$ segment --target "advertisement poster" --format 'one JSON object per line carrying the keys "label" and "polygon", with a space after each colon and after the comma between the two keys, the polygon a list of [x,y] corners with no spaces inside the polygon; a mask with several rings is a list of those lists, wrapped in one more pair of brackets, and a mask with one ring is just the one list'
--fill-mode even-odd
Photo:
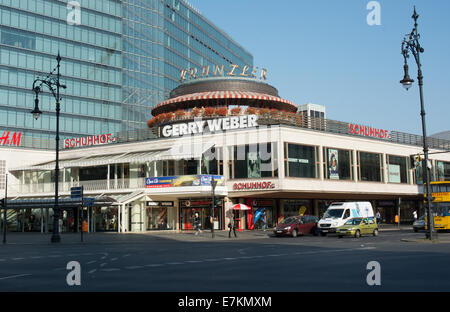
{"label": "advertisement poster", "polygon": [[335,149],[328,149],[328,158],[329,174],[329,178],[339,180],[338,161],[338,151]]}
{"label": "advertisement poster", "polygon": [[160,177],[146,178],[146,188],[161,188],[172,187],[195,186],[211,186],[211,181],[213,177],[217,182],[217,186],[224,186],[225,182],[224,176],[218,175],[186,175],[184,176],[176,176]]}
{"label": "advertisement poster", "polygon": [[248,177],[249,178],[257,178],[261,177],[260,163],[259,152],[248,152],[247,157]]}
{"label": "advertisement poster", "polygon": [[438,181],[445,181],[445,177],[444,162],[437,162],[438,176]]}
{"label": "advertisement poster", "polygon": [[389,182],[394,183],[401,183],[400,170],[400,165],[389,164]]}

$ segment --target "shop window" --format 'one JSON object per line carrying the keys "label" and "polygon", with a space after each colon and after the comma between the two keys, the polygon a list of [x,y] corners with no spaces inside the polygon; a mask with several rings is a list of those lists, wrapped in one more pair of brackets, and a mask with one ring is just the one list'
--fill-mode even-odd
{"label": "shop window", "polygon": [[290,177],[294,177],[317,178],[316,150],[316,146],[309,146],[285,143],[285,172],[286,176]]}
{"label": "shop window", "polygon": [[272,159],[277,159],[273,157],[272,148],[272,143],[261,143],[259,144],[237,146],[233,148],[233,155],[232,171],[234,179],[257,178],[266,177],[272,177],[276,176],[277,172],[274,173]]}
{"label": "shop window", "polygon": [[363,181],[382,182],[382,175],[381,158],[381,154],[362,152],[358,152],[359,175],[358,180]]}
{"label": "shop window", "polygon": [[206,152],[202,155],[201,166],[201,174],[207,174],[222,175],[223,173],[223,165],[222,148],[218,148],[212,147],[211,149]]}
{"label": "shop window", "polygon": [[406,183],[408,182],[407,173],[407,158],[405,157],[388,155],[388,163],[387,167],[388,173],[388,182],[393,183]]}
{"label": "shop window", "polygon": [[324,148],[325,172],[325,178],[333,180],[352,180],[351,159],[351,152],[348,150],[344,150],[329,148]]}
{"label": "shop window", "polygon": [[437,165],[436,180],[439,181],[450,181],[450,164],[449,162],[437,161]]}

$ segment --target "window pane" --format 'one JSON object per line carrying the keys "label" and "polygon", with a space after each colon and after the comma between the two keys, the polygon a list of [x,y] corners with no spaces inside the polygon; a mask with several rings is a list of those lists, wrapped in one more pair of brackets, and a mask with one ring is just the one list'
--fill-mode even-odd
{"label": "window pane", "polygon": [[342,150],[327,148],[325,157],[327,165],[327,175],[326,175],[328,179],[339,180],[351,180],[351,164],[350,151],[346,150]]}
{"label": "window pane", "polygon": [[287,150],[288,156],[287,160],[289,169],[288,176],[293,177],[305,177],[314,178],[316,177],[315,162],[315,147],[311,146],[305,146],[292,144],[288,144]]}
{"label": "window pane", "polygon": [[381,175],[380,168],[381,170],[380,156],[379,154],[360,152],[360,179],[363,181],[372,181],[381,182]]}

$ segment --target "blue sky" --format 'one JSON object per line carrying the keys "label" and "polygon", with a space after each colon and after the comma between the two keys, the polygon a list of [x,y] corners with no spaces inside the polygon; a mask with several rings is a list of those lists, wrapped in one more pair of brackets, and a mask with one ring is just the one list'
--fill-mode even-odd
{"label": "blue sky", "polygon": [[412,13],[414,4],[420,17],[418,21],[421,44],[425,50],[421,57],[424,80],[424,99],[428,135],[450,129],[449,121],[450,113],[450,1],[442,0],[379,0],[381,7],[381,26],[369,26],[365,20],[370,11],[365,8],[370,0],[277,0],[189,0],[191,4],[216,25],[253,54],[255,66],[268,68],[268,82],[278,88],[280,96],[297,104],[310,103],[326,105],[328,119],[352,122],[385,129],[417,134],[422,134],[419,95],[417,80],[417,67],[413,59],[409,59],[410,75],[416,82],[408,91],[404,90],[399,82],[403,77],[403,58],[401,54],[401,42],[405,34],[409,33],[413,27]]}

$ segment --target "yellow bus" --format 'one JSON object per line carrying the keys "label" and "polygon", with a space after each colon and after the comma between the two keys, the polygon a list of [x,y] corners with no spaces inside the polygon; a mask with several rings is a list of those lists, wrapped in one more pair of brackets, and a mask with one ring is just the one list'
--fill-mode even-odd
{"label": "yellow bus", "polygon": [[[450,230],[450,181],[432,181],[430,183],[432,195],[434,199],[432,203],[432,210],[434,213],[434,226],[436,230]],[[425,227],[427,230],[427,220],[425,217]]]}

